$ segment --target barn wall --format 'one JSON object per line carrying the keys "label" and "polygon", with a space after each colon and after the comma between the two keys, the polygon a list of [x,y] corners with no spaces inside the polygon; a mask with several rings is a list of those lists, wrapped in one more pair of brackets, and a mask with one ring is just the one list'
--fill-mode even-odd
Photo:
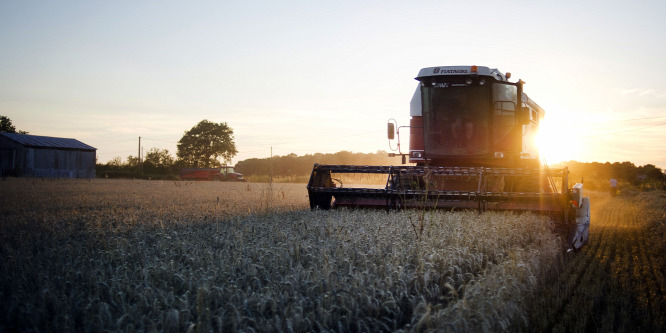
{"label": "barn wall", "polygon": [[25,168],[25,159],[26,149],[6,149],[0,148],[0,176],[19,176],[23,175],[23,171]]}
{"label": "barn wall", "polygon": [[28,148],[26,154],[26,163],[25,176],[56,178],[95,178],[95,161],[96,153],[93,151],[69,150],[61,149],[42,149]]}

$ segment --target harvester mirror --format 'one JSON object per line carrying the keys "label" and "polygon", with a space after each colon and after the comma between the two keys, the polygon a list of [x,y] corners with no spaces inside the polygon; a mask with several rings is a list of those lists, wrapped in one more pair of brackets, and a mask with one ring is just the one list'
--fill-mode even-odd
{"label": "harvester mirror", "polygon": [[395,136],[395,125],[392,123],[388,123],[388,138],[389,140],[393,140]]}

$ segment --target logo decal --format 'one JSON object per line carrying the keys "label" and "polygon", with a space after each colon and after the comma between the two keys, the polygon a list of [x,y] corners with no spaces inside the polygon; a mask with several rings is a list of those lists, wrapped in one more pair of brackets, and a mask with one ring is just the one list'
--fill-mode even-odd
{"label": "logo decal", "polygon": [[468,70],[462,69],[441,69],[438,67],[437,67],[433,69],[433,74],[468,74]]}

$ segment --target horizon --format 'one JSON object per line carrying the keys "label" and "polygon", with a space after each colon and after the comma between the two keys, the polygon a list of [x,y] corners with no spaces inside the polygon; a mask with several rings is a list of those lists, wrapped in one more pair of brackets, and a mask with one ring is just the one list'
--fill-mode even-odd
{"label": "horizon", "polygon": [[[643,167],[649,165],[654,166],[662,170],[662,172],[666,173],[666,169],[660,167],[652,163],[638,164],[632,161],[595,161],[585,162],[574,160],[564,160],[546,164],[545,167],[564,166],[571,163],[585,163],[590,164],[594,163],[605,164],[626,163],[628,162],[633,164],[637,167]],[[333,155],[345,152],[356,154],[379,155],[380,152],[386,153],[386,158],[394,158],[399,162],[399,156],[392,157],[388,156],[389,151],[383,150],[379,150],[375,152],[356,152],[345,150],[339,150],[341,151],[327,153],[317,152],[302,154],[289,153],[282,155],[273,155],[274,158],[287,157],[294,154],[296,158],[300,157],[311,156],[319,154],[328,155]],[[246,159],[238,161],[232,165],[226,165],[222,162],[220,166],[232,167],[236,167],[238,162],[254,159],[268,159],[272,157],[250,157]],[[97,161],[97,164],[106,164],[112,160],[104,162]],[[127,159],[120,159],[123,164],[128,163]],[[177,156],[170,154],[176,161]],[[21,133],[10,133],[13,134],[25,135]],[[27,135],[38,136],[33,134],[27,133]],[[68,139],[77,139],[73,138],[65,138]],[[144,153],[144,159],[145,157],[145,151]]]}
{"label": "horizon", "polygon": [[555,4],[539,4],[523,1],[506,4],[484,1],[467,4],[444,4],[432,1],[411,4],[389,1],[340,2],[319,4],[290,1],[278,4],[267,2],[229,3],[129,2],[46,3],[29,1],[0,3],[0,113],[10,118],[16,128],[34,135],[74,138],[96,148],[99,163],[105,163],[117,156],[126,162],[128,155],[137,156],[139,136],[145,153],[154,147],[176,155],[176,142],[199,121],[225,122],[233,129],[238,155],[231,161],[295,154],[390,151],[386,136],[386,121],[394,117],[400,126],[409,124],[409,104],[417,82],[413,79],[421,68],[451,65],[475,65],[492,67],[526,81],[525,92],[547,112],[541,130],[549,150],[543,153],[550,164],[571,160],[579,162],[629,162],[666,168],[666,82],[658,75],[666,72],[666,49],[661,32],[666,30],[666,22],[659,17],[666,3],[656,1],[588,3],[566,1]]}

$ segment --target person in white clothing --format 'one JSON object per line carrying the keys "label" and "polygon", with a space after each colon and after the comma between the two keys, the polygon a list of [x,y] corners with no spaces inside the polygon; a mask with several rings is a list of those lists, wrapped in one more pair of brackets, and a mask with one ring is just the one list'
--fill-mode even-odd
{"label": "person in white clothing", "polygon": [[618,183],[616,179],[612,178],[611,178],[609,182],[610,188],[610,193],[612,197],[616,196],[617,192],[617,187]]}

